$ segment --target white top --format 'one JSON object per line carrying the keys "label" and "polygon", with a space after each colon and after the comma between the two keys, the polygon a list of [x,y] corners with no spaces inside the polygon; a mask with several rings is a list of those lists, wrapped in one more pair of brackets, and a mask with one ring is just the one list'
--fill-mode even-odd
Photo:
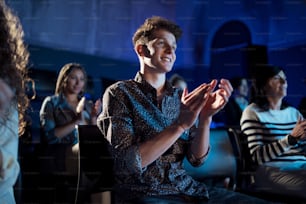
{"label": "white top", "polygon": [[247,138],[248,146],[254,162],[260,164],[271,161],[291,161],[302,160],[306,161],[306,157],[304,155],[305,141],[301,141],[296,145],[289,145],[288,140],[288,134],[290,134],[295,125],[298,120],[302,116],[296,108],[292,107],[288,107],[282,110],[270,110],[266,111],[259,108],[256,104],[252,103],[244,110],[241,119],[241,129]]}
{"label": "white top", "polygon": [[0,117],[0,199],[1,203],[14,204],[15,200],[13,192],[13,187],[16,181],[20,171],[20,169],[17,157],[18,155],[18,144],[19,140],[18,135],[18,112],[16,108],[11,108],[9,115],[7,116],[7,120],[5,121]]}

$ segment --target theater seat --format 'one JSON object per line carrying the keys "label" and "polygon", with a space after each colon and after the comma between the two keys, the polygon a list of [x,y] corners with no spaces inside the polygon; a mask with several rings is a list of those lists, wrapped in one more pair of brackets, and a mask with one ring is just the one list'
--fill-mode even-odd
{"label": "theater seat", "polygon": [[237,149],[237,160],[238,164],[237,173],[237,184],[236,191],[243,193],[261,198],[274,203],[305,203],[305,201],[301,202],[301,199],[295,196],[290,196],[282,194],[275,192],[273,193],[266,188],[265,186],[261,186],[256,183],[254,178],[256,174],[256,166],[253,162],[248,148],[246,137],[239,129],[235,128],[229,128],[228,131],[230,137],[232,138]]}
{"label": "theater seat", "polygon": [[[80,181],[78,189],[78,199],[80,200],[83,194],[90,194],[97,198],[101,195],[109,195],[102,192],[109,192],[112,190],[113,180],[113,161],[109,150],[110,146],[109,142],[105,139],[100,131],[96,125],[79,125],[77,128],[79,140],[79,145],[80,177]],[[100,198],[104,200],[103,203],[108,203],[108,201],[105,201],[105,197]]]}
{"label": "theater seat", "polygon": [[237,167],[237,191],[244,191],[245,189],[252,188],[253,183],[254,185],[255,166],[252,161],[250,153],[248,148],[246,139],[238,128],[229,128],[228,131],[229,136],[231,137],[234,145],[236,149]]}

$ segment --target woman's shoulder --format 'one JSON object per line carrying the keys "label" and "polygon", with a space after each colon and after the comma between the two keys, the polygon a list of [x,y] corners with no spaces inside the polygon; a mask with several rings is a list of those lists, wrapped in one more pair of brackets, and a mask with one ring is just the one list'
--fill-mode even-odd
{"label": "woman's shoulder", "polygon": [[290,113],[296,115],[303,117],[302,116],[302,115],[300,111],[296,108],[293,106],[289,106],[285,108],[284,111],[288,112],[288,115]]}
{"label": "woman's shoulder", "polygon": [[250,104],[246,107],[242,113],[242,117],[245,118],[257,118],[257,115],[261,113],[260,112],[264,111],[257,105],[258,104],[252,103]]}
{"label": "woman's shoulder", "polygon": [[45,96],[45,100],[44,98],[43,104],[47,105],[48,104],[55,106],[56,106],[62,102],[60,101],[63,101],[62,97],[60,96],[62,95],[51,95],[46,97]]}
{"label": "woman's shoulder", "polygon": [[244,111],[247,112],[260,112],[262,109],[255,103],[250,103],[245,109]]}
{"label": "woman's shoulder", "polygon": [[44,101],[54,101],[59,100],[60,96],[61,95],[48,95],[50,96],[46,96],[44,99]]}
{"label": "woman's shoulder", "polygon": [[298,112],[298,109],[293,106],[289,106],[284,109],[290,111]]}

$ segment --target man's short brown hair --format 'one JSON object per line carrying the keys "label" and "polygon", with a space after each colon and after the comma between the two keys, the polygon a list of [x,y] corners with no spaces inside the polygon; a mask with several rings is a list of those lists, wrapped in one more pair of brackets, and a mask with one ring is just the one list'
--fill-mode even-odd
{"label": "man's short brown hair", "polygon": [[159,16],[154,16],[146,19],[144,23],[140,26],[134,34],[133,38],[133,42],[134,46],[139,43],[141,44],[145,44],[146,43],[154,38],[153,33],[156,30],[163,29],[168,31],[174,35],[176,39],[176,41],[181,37],[182,33],[182,31],[178,25],[169,20]]}

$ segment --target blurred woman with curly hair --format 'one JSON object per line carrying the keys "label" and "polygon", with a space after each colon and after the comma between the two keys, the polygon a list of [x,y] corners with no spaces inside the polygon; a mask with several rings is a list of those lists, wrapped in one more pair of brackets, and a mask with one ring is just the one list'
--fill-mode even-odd
{"label": "blurred woman with curly hair", "polygon": [[5,3],[3,0],[0,0],[0,65],[1,63],[0,72],[0,200],[4,203],[15,203],[13,188],[19,174],[20,170],[19,164],[17,159],[18,151],[18,135],[22,135],[25,129],[26,124],[25,117],[25,112],[29,104],[29,100],[25,92],[25,86],[28,79],[27,72],[27,66],[29,54],[23,40],[23,31],[19,19]]}

